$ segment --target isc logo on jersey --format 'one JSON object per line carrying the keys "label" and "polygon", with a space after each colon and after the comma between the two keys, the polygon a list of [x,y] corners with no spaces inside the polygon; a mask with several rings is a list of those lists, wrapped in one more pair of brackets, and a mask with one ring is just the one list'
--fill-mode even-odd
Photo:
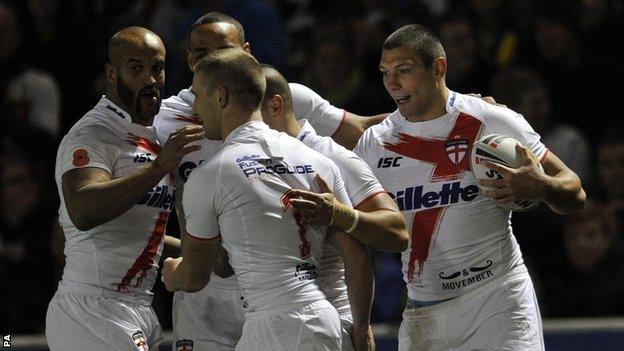
{"label": "isc logo on jersey", "polygon": [[441,207],[464,202],[472,201],[478,196],[479,190],[476,185],[469,185],[462,188],[461,181],[450,183],[444,183],[441,187],[432,189],[425,189],[423,185],[410,187],[393,193],[389,193],[396,203],[401,211],[419,210],[425,208]]}

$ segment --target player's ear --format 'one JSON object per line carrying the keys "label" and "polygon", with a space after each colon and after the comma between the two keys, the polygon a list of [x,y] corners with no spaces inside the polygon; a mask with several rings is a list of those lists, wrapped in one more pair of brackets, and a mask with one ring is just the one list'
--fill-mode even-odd
{"label": "player's ear", "polygon": [[117,78],[117,67],[114,65],[109,63],[105,63],[105,73],[107,82],[111,84],[115,83]]}
{"label": "player's ear", "polygon": [[275,94],[266,99],[266,100],[267,101],[262,103],[266,105],[266,108],[271,115],[271,117],[276,117],[280,109],[280,104],[282,103],[278,100],[281,98],[279,95]]}
{"label": "player's ear", "polygon": [[195,60],[193,59],[191,51],[187,49],[186,51],[187,55],[187,63],[191,72],[193,72],[194,68],[194,67],[196,64]]}
{"label": "player's ear", "polygon": [[243,45],[242,49],[246,52],[250,54],[251,54],[251,46],[249,42],[247,42]]}
{"label": "player's ear", "polygon": [[271,113],[275,116],[280,116],[283,114],[284,108],[284,101],[281,95],[275,94],[270,99],[270,105]]}
{"label": "player's ear", "polygon": [[222,86],[218,86],[217,89],[219,95],[218,98],[218,102],[220,107],[223,108],[227,107],[228,103],[229,103],[230,97],[229,92],[226,87]]}
{"label": "player's ear", "polygon": [[446,58],[442,57],[437,57],[433,62],[433,67],[436,78],[440,79],[445,77],[447,69],[447,62]]}

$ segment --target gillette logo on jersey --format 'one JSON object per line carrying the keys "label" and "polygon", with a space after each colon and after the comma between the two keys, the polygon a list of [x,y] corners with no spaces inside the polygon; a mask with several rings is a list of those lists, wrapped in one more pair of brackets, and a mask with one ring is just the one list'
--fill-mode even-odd
{"label": "gillette logo on jersey", "polygon": [[137,203],[139,205],[146,205],[152,207],[159,208],[167,210],[173,210],[175,203],[175,189],[172,189],[170,194],[169,191],[170,187],[166,185],[156,186],[141,198]]}
{"label": "gillette logo on jersey", "polygon": [[469,185],[462,188],[460,181],[456,182],[443,184],[440,189],[424,192],[424,186],[407,187],[405,190],[397,191],[396,194],[388,193],[395,201],[401,211],[405,211],[418,210],[422,208],[430,208],[439,206],[443,206],[460,203],[460,201],[464,202],[471,201],[477,197],[479,190],[476,185]]}
{"label": "gillette logo on jersey", "polygon": [[470,170],[468,154],[472,145],[482,126],[480,122],[473,117],[465,114],[460,114],[454,126],[446,138],[434,139],[424,138],[401,133],[397,135],[398,139],[395,143],[385,142],[384,148],[411,159],[429,164],[434,165],[433,171],[424,185],[410,186],[391,195],[395,200],[401,211],[419,210],[425,208],[441,207],[474,200],[478,195],[478,187],[472,184],[462,187],[461,180],[466,172]]}

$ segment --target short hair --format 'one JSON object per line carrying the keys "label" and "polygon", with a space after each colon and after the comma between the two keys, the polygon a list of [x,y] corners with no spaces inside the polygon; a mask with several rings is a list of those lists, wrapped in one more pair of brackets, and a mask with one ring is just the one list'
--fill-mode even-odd
{"label": "short hair", "polygon": [[145,41],[144,37],[147,35],[157,38],[164,50],[161,38],[156,34],[148,29],[138,26],[130,26],[120,30],[112,36],[108,43],[107,50],[108,62],[111,64],[117,64],[119,59],[123,55],[122,53],[127,47],[134,46],[136,47],[142,45]]}
{"label": "short hair", "polygon": [[227,23],[232,25],[236,28],[241,46],[245,44],[245,34],[244,29],[240,22],[228,15],[218,12],[209,12],[202,16],[192,24],[188,32],[189,37],[196,28],[203,25],[207,24],[218,23]]}
{"label": "short hair", "polygon": [[383,50],[389,50],[401,47],[410,47],[420,58],[427,69],[431,66],[436,58],[441,57],[447,58],[440,40],[431,30],[424,26],[419,24],[409,24],[411,25],[406,25],[393,32],[385,41],[383,45]]}
{"label": "short hair", "polygon": [[236,103],[244,110],[256,110],[262,102],[266,86],[266,81],[261,66],[252,55],[239,48],[228,48],[213,51],[200,60],[194,69],[195,74],[201,74],[200,79],[203,78],[206,85],[206,88],[209,92],[219,86],[225,87],[232,96],[236,99]]}
{"label": "short hair", "polygon": [[262,64],[262,68],[266,79],[266,88],[264,97],[263,101],[263,105],[266,105],[271,97],[275,95],[279,95],[283,98],[284,104],[284,109],[287,111],[292,111],[293,106],[292,101],[292,94],[289,85],[287,81],[283,76],[275,67],[268,64]]}

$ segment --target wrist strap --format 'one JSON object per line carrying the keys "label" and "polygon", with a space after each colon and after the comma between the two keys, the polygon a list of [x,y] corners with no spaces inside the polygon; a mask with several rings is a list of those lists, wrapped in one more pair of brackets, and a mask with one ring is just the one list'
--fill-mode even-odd
{"label": "wrist strap", "polygon": [[358,210],[354,210],[354,219],[353,223],[350,228],[346,229],[345,232],[347,233],[351,233],[356,227],[359,221],[359,212]]}

